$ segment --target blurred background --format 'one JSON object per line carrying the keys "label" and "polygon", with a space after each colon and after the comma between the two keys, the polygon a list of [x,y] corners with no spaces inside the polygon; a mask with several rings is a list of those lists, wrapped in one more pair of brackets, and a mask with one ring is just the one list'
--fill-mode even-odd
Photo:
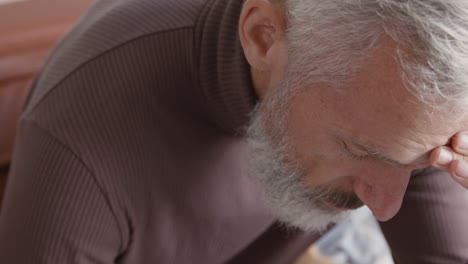
{"label": "blurred background", "polygon": [[[43,65],[52,48],[57,42],[73,25],[95,0],[0,0],[0,205],[11,157],[17,121],[24,101],[35,76]],[[393,264],[387,245],[374,218],[367,208],[362,208],[354,213],[348,221],[336,227],[308,250],[298,259],[296,264],[335,264],[339,263],[354,264]]]}
{"label": "blurred background", "polygon": [[329,264],[394,264],[388,245],[375,218],[367,207],[363,207],[354,211],[348,219],[331,230],[326,234],[314,245],[305,254],[309,253],[309,258],[304,257],[304,262],[295,264],[320,264],[318,263]]}
{"label": "blurred background", "polygon": [[52,47],[70,28],[87,8],[92,4],[93,0],[25,0],[21,1],[5,0],[0,0],[0,202],[1,200],[13,146],[16,125],[25,97],[34,77],[43,64]]}

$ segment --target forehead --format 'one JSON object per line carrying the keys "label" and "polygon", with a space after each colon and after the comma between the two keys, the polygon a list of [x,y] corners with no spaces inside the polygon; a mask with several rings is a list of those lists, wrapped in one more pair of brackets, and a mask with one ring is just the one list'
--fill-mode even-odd
{"label": "forehead", "polygon": [[442,111],[433,109],[420,102],[416,98],[407,88],[402,79],[403,72],[401,66],[396,58],[396,43],[388,41],[375,50],[358,70],[354,78],[347,87],[343,88],[342,92],[333,91],[335,115],[334,126],[363,142],[369,141],[384,147],[403,148],[419,152],[428,151],[436,146],[443,145],[457,132],[468,128],[463,126],[466,122],[461,122],[454,109],[446,108]]}

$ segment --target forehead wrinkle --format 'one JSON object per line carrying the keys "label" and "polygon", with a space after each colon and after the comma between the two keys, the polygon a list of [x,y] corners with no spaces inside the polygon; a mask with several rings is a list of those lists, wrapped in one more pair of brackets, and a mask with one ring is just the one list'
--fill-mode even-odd
{"label": "forehead wrinkle", "polygon": [[[427,129],[423,132],[413,132],[412,136],[407,137],[407,139],[422,147],[424,150],[428,150],[425,155],[429,156],[430,152],[439,146],[450,146],[452,142],[452,138],[457,134],[453,134],[453,132],[446,131],[440,132],[442,131],[436,131],[430,132],[434,129]],[[440,134],[444,133],[445,136]]]}

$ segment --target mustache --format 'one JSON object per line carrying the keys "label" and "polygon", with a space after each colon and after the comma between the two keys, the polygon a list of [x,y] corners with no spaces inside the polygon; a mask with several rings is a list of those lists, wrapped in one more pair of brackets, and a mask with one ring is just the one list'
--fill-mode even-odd
{"label": "mustache", "polygon": [[324,187],[313,188],[316,189],[310,193],[311,199],[316,200],[322,199],[334,204],[336,206],[340,208],[352,210],[364,206],[364,204],[357,195],[353,192],[342,191]]}

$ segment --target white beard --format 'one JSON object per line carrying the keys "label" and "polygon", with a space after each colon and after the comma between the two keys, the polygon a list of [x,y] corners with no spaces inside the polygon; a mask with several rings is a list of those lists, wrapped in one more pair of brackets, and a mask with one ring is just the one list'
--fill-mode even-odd
{"label": "white beard", "polygon": [[[304,174],[300,168],[293,168],[287,164],[283,154],[287,148],[287,144],[274,144],[272,138],[267,132],[265,128],[261,104],[254,111],[247,131],[249,155],[250,171],[249,175],[259,186],[263,191],[264,200],[271,211],[279,220],[288,226],[297,228],[307,231],[324,231],[330,224],[339,222],[343,220],[349,215],[349,211],[344,211],[328,210],[318,205],[318,200],[331,194],[331,190],[319,187],[315,188],[305,187],[301,184]],[[274,110],[280,112],[273,115],[288,115],[285,112],[281,112],[283,107],[278,107]],[[275,131],[280,135],[282,132]],[[283,119],[278,116],[277,119]]]}

